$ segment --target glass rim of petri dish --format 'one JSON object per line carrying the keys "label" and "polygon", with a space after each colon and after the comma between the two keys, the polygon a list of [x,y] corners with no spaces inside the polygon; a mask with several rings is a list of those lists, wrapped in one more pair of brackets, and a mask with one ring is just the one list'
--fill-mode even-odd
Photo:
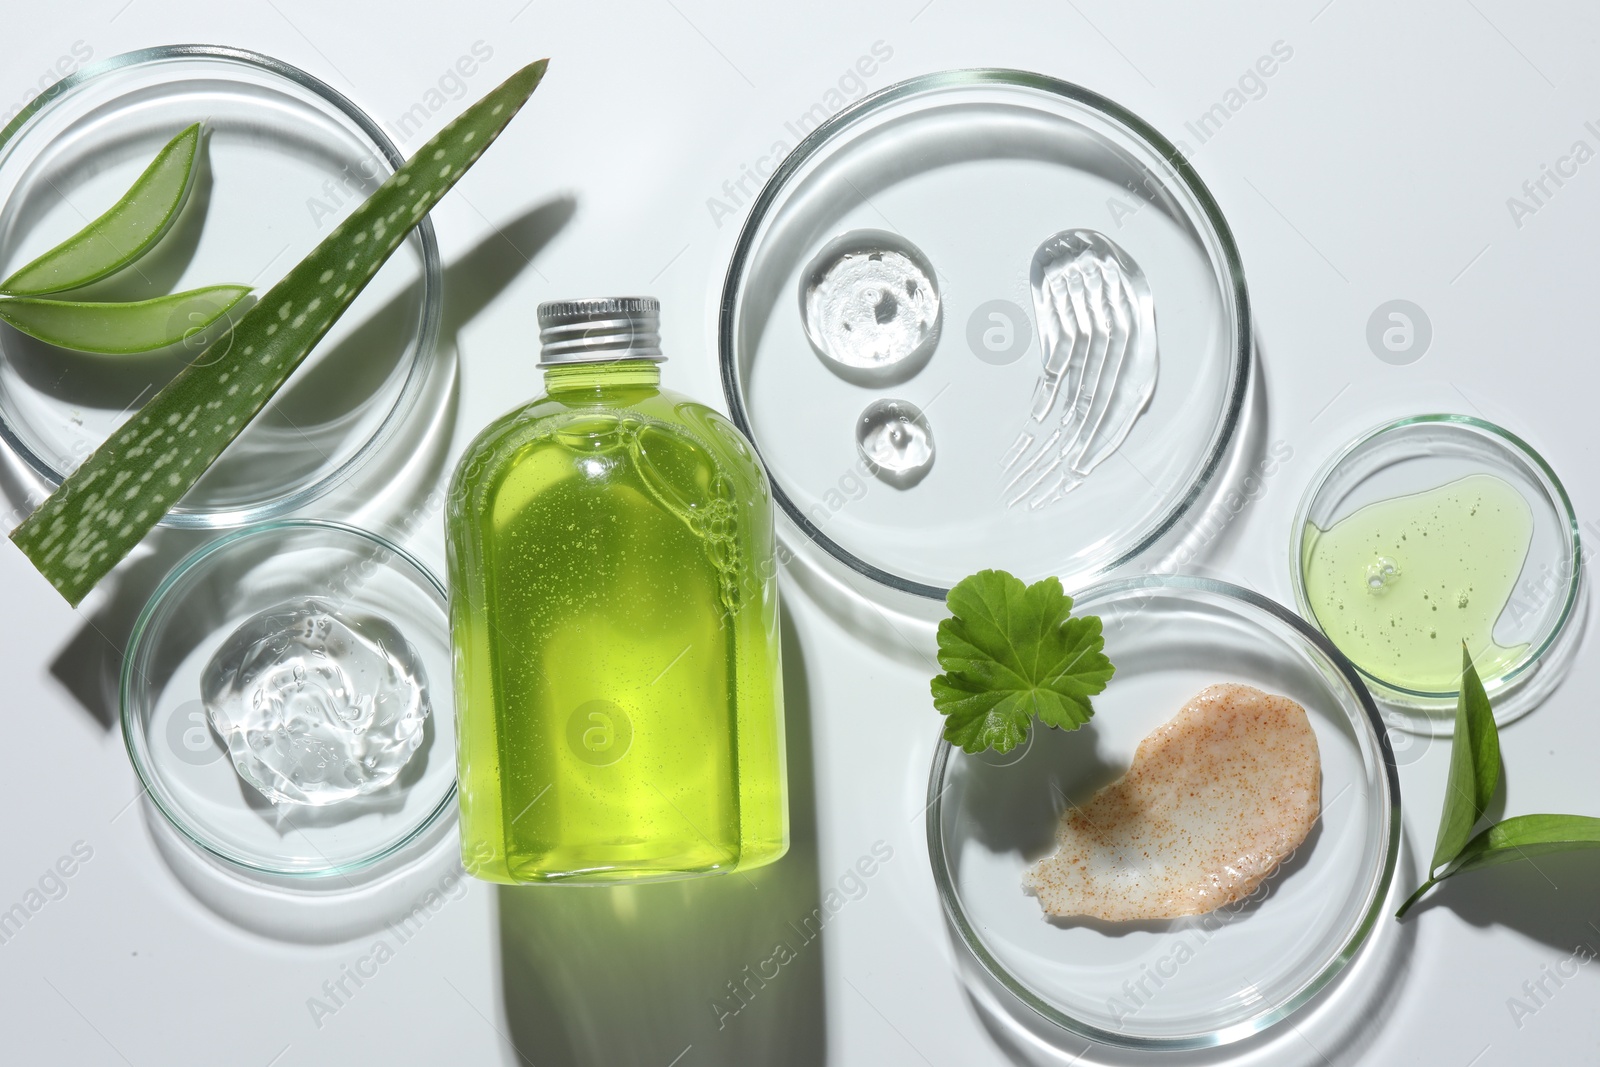
{"label": "glass rim of petri dish", "polygon": [[[1523,437],[1477,416],[1446,413],[1427,413],[1386,421],[1356,436],[1330,456],[1312,477],[1296,511],[1290,533],[1290,574],[1297,610],[1317,631],[1326,633],[1311,604],[1306,586],[1304,552],[1311,513],[1351,460],[1374,443],[1416,427],[1437,427],[1469,436],[1517,462],[1542,490],[1542,500],[1528,500],[1530,508],[1547,507],[1563,537],[1562,561],[1569,574],[1563,588],[1560,608],[1551,626],[1508,670],[1484,681],[1501,725],[1527,712],[1534,704],[1521,699],[1515,704],[1495,699],[1503,693],[1512,698],[1518,687],[1539,669],[1567,635],[1584,591],[1582,556],[1578,518],[1562,482],[1548,462]],[[1359,664],[1353,664],[1381,701],[1395,706],[1453,707],[1460,691],[1416,689],[1387,679]],[[1421,727],[1427,733],[1449,732],[1454,722],[1401,721],[1409,729]]]}
{"label": "glass rim of petri dish", "polygon": [[[310,518],[286,518],[266,521],[231,530],[193,550],[172,567],[146,601],[130,633],[119,679],[119,715],[126,752],[146,795],[167,823],[198,850],[233,867],[260,874],[300,881],[351,874],[401,854],[417,843],[433,846],[430,832],[454,816],[458,789],[453,755],[450,760],[448,788],[403,832],[341,863],[321,855],[322,865],[275,865],[205,829],[174,795],[150,751],[149,729],[144,719],[150,702],[147,662],[171,621],[175,604],[168,601],[208,568],[226,565],[227,555],[249,541],[276,535],[300,533],[350,541],[373,551],[383,567],[399,569],[420,584],[443,613],[449,597],[445,585],[430,569],[406,549],[369,530],[333,520]],[[445,714],[453,731],[450,678],[432,680],[430,688],[446,697],[433,700],[431,719]]]}
{"label": "glass rim of petri dish", "polygon": [[[1011,68],[960,68],[920,75],[873,92],[822,122],[789,151],[760,189],[740,230],[725,277],[719,308],[717,334],[721,380],[731,419],[766,462],[746,400],[746,384],[741,370],[739,333],[742,298],[767,226],[784,206],[792,185],[835,140],[887,109],[917,98],[956,89],[1012,91],[1060,100],[1110,124],[1150,154],[1166,171],[1160,175],[1163,193],[1174,199],[1215,258],[1213,277],[1231,339],[1224,397],[1201,463],[1168,502],[1159,517],[1080,577],[1079,587],[1105,578],[1166,539],[1202,497],[1222,468],[1242,420],[1254,365],[1252,320],[1242,262],[1235,239],[1214,197],[1183,153],[1151,124],[1111,99],[1068,81]],[[768,464],[774,497],[786,516],[812,543],[852,570],[892,590],[942,601],[949,587],[912,578],[863,559],[814,523]]]}
{"label": "glass rim of petri dish", "polygon": [[[314,470],[296,482],[262,492],[259,499],[202,507],[173,506],[157,525],[168,528],[225,529],[275,519],[325,496],[365,466],[393,437],[423,392],[430,355],[435,352],[442,324],[443,272],[436,236],[430,219],[424,216],[407,240],[416,242],[421,293],[414,327],[407,331],[407,347],[395,365],[404,368],[404,377],[387,411],[370,435],[332,468]],[[340,91],[311,73],[269,55],[238,47],[197,43],[179,43],[137,49],[88,64],[39,93],[0,130],[0,169],[11,165],[15,149],[34,123],[71,102],[77,95],[105,79],[132,70],[185,61],[209,61],[275,77],[305,91],[338,114],[392,172],[406,160],[375,119]],[[0,403],[0,437],[53,492],[70,472],[38,450],[12,422],[5,403]]]}
{"label": "glass rim of petri dish", "polygon": [[[1125,600],[1136,602],[1121,618],[1135,622],[1151,601],[1166,598],[1187,603],[1222,605],[1258,639],[1277,630],[1287,651],[1316,665],[1315,673],[1327,692],[1339,694],[1343,716],[1328,717],[1349,727],[1356,737],[1364,783],[1357,793],[1372,800],[1364,821],[1348,829],[1349,840],[1364,842],[1363,867],[1345,888],[1355,902],[1332,927],[1338,931],[1322,952],[1305,956],[1312,962],[1297,981],[1284,982],[1284,988],[1254,989],[1259,1011],[1221,1009],[1193,1020],[1188,1028],[1163,1031],[1153,1027],[1113,1029],[1068,1004],[1009,960],[999,928],[977,913],[987,904],[974,896],[959,877],[961,834],[945,824],[947,807],[959,813],[968,800],[951,775],[958,761],[973,759],[941,737],[935,748],[928,779],[924,823],[929,861],[946,919],[963,948],[987,976],[1038,1017],[1068,1033],[1114,1047],[1152,1051],[1183,1051],[1224,1046],[1258,1035],[1299,1012],[1340,976],[1367,944],[1385,914],[1398,869],[1403,819],[1398,765],[1384,722],[1365,680],[1329,638],[1285,606],[1250,589],[1205,576],[1147,574],[1107,579],[1082,591],[1075,600],[1088,610]],[[991,766],[1008,768],[1021,763],[1042,725],[1035,722],[1021,755]],[[1276,941],[1253,949],[1266,959],[1282,956],[1286,948]],[[1356,780],[1329,799],[1325,780],[1322,818]],[[1113,1000],[1120,992],[1114,984],[1106,990]]]}

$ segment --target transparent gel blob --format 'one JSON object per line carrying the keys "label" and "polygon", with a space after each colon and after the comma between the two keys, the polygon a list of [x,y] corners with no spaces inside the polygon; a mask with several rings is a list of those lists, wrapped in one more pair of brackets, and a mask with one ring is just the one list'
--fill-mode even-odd
{"label": "transparent gel blob", "polygon": [[303,596],[251,617],[230,635],[208,663],[201,678],[202,697],[211,724],[226,745],[238,775],[273,802],[323,806],[376,791],[393,781],[421,744],[430,709],[424,672],[418,654],[391,622],[374,615],[344,610],[321,598]]}
{"label": "transparent gel blob", "polygon": [[869,405],[857,420],[856,441],[859,453],[879,479],[899,488],[909,488],[926,476],[934,461],[935,447],[931,429],[921,410],[909,402],[896,399],[881,399]]}
{"label": "transparent gel blob", "polygon": [[904,239],[882,230],[854,230],[828,244],[812,261],[802,280],[801,305],[805,330],[814,350],[833,368],[851,378],[872,375],[896,377],[917,370],[936,346],[941,320],[941,301],[933,269],[921,252]]}
{"label": "transparent gel blob", "polygon": [[1036,250],[1030,273],[1043,360],[1027,422],[1001,463],[1009,476],[1004,487],[1010,507],[1026,501],[1030,508],[1041,508],[1061,499],[1120,447],[1154,395],[1159,361],[1152,294],[1143,272],[1126,252],[1100,232],[1079,229],[1055,233]]}

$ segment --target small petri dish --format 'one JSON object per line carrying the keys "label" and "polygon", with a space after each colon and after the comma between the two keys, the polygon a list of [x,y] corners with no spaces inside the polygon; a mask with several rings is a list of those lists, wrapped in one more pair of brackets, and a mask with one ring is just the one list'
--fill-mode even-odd
{"label": "small petri dish", "polygon": [[[1453,731],[1462,642],[1467,640],[1500,724],[1535,708],[1561,678],[1581,638],[1585,586],[1577,519],[1563,486],[1550,465],[1519,436],[1483,420],[1465,415],[1429,414],[1389,422],[1362,434],[1330,458],[1314,477],[1293,521],[1290,555],[1294,593],[1300,613],[1348,653],[1394,725],[1420,734],[1447,735]],[[1336,581],[1345,572],[1370,583],[1351,597],[1342,596]],[[1440,657],[1445,661],[1429,675],[1409,673]],[[1408,640],[1423,647],[1421,653],[1406,654]],[[1422,507],[1414,522],[1404,510]]]}
{"label": "small petri dish", "polygon": [[[8,274],[83,226],[118,199],[168,139],[197,120],[207,131],[196,183],[183,212],[155,249],[112,278],[72,294],[75,299],[134,300],[216,283],[249,284],[262,295],[404,161],[377,123],[325,82],[279,60],[237,48],[175,44],[128,53],[88,66],[45,91],[0,132],[0,277]],[[439,327],[443,277],[431,224],[425,218],[275,398],[161,523],[166,526],[205,528],[237,526],[289,513],[325,493],[357,470],[391,435],[417,400]],[[0,435],[46,484],[54,487],[204,347],[193,343],[133,357],[91,355],[58,349],[0,324]]]}
{"label": "small petri dish", "polygon": [[[344,875],[433,842],[429,831],[455,816],[456,752],[446,591],[438,579],[404,550],[365,530],[321,520],[281,520],[234,531],[208,543],[181,561],[158,587],[135,624],[124,661],[120,690],[122,728],[130,759],[151,801],[171,825],[202,851],[238,868],[269,875],[308,878]],[[430,707],[421,742],[392,783],[374,792],[321,807],[272,803],[241,777],[209,721],[201,697],[201,676],[212,656],[246,619],[307,595],[325,599],[343,611],[377,616],[393,625],[416,652]]]}
{"label": "small petri dish", "polygon": [[[932,763],[926,823],[932,871],[957,944],[1024,1010],[1090,1041],[1137,1049],[1194,1049],[1238,1041],[1289,1017],[1329,984],[1360,950],[1380,918],[1396,866],[1401,828],[1398,774],[1383,723],[1359,675],[1331,643],[1284,607],[1247,590],[1203,577],[1113,578],[1078,595],[1074,610],[1100,616],[1116,676],[1099,697],[1091,723],[1071,733],[1034,725],[1027,743],[1011,754],[967,754],[941,741]],[[1305,843],[1250,898],[1199,917],[1124,924],[1046,919],[1037,900],[1021,887],[1024,869],[1053,850],[1058,796],[1080,804],[1125,770],[1138,743],[1206,685],[1235,681],[1289,697],[1303,705],[1316,734],[1322,763],[1322,813]]]}
{"label": "small petri dish", "polygon": [[[1063,81],[1013,70],[961,70],[918,77],[875,93],[810,130],[762,188],[738,239],[725,283],[719,321],[721,375],[732,418],[762,455],[783,510],[804,535],[849,568],[895,589],[940,600],[959,579],[983,567],[1002,567],[1029,578],[1056,574],[1072,590],[1100,579],[1161,541],[1203,496],[1235,436],[1251,371],[1251,323],[1239,252],[1216,203],[1179,151],[1148,124],[1110,100]],[[1043,422],[1029,422],[1046,359],[1030,270],[1042,245],[1067,231],[1090,231],[1110,240],[1147,281],[1160,360],[1152,393],[1118,445],[1071,492],[1040,507],[1024,492],[1051,461],[1032,462],[1072,437],[1053,437],[1074,407],[1064,399]],[[891,396],[923,411],[939,453],[926,478],[900,486],[877,481],[856,451],[853,428],[869,403]],[[857,364],[882,363],[870,372],[822,354],[846,334],[821,343],[809,299],[838,249],[858,258],[880,252],[879,273],[864,272],[863,305],[844,321],[866,345]],[[1026,431],[1033,441],[1020,467],[1013,451]]]}

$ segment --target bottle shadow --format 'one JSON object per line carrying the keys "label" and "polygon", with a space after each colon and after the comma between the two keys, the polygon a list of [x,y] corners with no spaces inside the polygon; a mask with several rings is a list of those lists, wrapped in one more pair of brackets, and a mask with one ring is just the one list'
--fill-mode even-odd
{"label": "bottle shadow", "polygon": [[814,917],[821,915],[809,697],[804,660],[786,611],[783,624],[784,689],[791,812],[791,847],[785,858],[757,870],[694,880],[619,887],[500,887],[498,897],[504,1006],[512,1044],[524,1060],[545,1067],[632,1063],[672,1063],[692,1049],[695,1064],[783,1067],[822,1064],[826,1056],[822,944]]}
{"label": "bottle shadow", "polygon": [[[507,287],[575,213],[576,201],[563,196],[535,207],[494,232],[444,268],[445,298],[440,339],[430,356],[428,384],[408,419],[396,431],[391,448],[314,507],[317,514],[348,520],[357,514],[368,527],[381,527],[386,518],[361,510],[379,496],[388,516],[398,516],[408,535],[424,517],[422,503],[441,481],[447,466],[456,404],[456,338],[461,328]],[[109,730],[118,717],[118,686],[124,651],[136,620],[156,587],[179,560],[214,536],[216,532],[159,528],[146,538],[139,556],[123,563],[106,583],[105,595],[49,666],[50,672],[103,728]],[[362,338],[369,322],[401,313],[417,299],[413,291],[402,291],[353,330],[322,365],[355,363],[362,357]]]}

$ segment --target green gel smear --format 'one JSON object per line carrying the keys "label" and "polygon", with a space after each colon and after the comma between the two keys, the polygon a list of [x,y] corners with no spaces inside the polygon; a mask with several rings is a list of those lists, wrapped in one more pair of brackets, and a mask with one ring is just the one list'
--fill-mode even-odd
{"label": "green gel smear", "polygon": [[1324,530],[1308,524],[1302,565],[1309,604],[1325,634],[1364,671],[1388,684],[1419,692],[1452,692],[1458,687],[1461,673],[1460,645],[1464,641],[1480,674],[1487,680],[1504,674],[1524,656],[1528,645],[1500,646],[1493,638],[1493,628],[1510,601],[1532,544],[1533,520],[1529,504],[1512,485],[1493,475],[1475,474],[1433,489],[1366,505]]}

